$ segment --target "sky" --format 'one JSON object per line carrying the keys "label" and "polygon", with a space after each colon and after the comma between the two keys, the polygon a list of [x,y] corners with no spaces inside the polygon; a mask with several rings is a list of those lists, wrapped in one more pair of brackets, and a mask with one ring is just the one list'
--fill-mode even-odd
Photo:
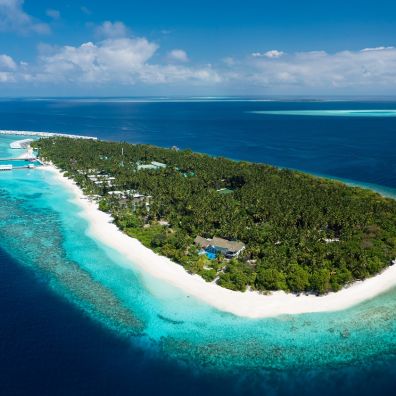
{"label": "sky", "polygon": [[391,95],[396,92],[396,1],[336,0],[329,1],[291,0],[278,1],[254,0],[189,0],[144,0],[0,0],[0,96],[85,96],[204,95]]}

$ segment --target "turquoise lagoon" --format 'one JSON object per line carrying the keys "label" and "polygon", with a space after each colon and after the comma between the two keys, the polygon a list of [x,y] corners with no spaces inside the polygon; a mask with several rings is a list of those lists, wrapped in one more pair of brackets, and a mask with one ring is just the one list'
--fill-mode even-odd
{"label": "turquoise lagoon", "polygon": [[[378,364],[395,358],[396,344],[396,288],[368,301],[345,311],[316,314],[290,315],[258,320],[242,318],[215,309],[140,270],[115,251],[92,238],[89,233],[89,224],[80,216],[78,203],[73,202],[71,193],[60,184],[49,171],[35,169],[0,173],[0,246],[22,266],[29,268],[54,293],[80,309],[100,325],[150,354],[192,367],[197,371],[227,373],[243,370],[243,375],[269,375],[290,370],[333,370],[338,367],[359,366],[366,367],[367,362],[374,361]],[[0,158],[14,153],[7,147],[14,137],[0,137]],[[395,196],[395,190],[388,188],[387,194]]]}
{"label": "turquoise lagoon", "polygon": [[255,114],[277,115],[302,116],[318,116],[351,117],[396,117],[396,110],[378,109],[374,110],[350,110],[344,109],[346,110],[280,110],[258,111],[251,111]]}
{"label": "turquoise lagoon", "polygon": [[[127,333],[140,334],[177,355],[194,352],[204,360],[223,356],[225,360],[213,361],[214,365],[222,364],[277,367],[285,365],[301,364],[345,362],[392,350],[396,345],[396,301],[394,290],[351,309],[342,312],[321,314],[309,314],[258,320],[241,318],[218,311],[190,297],[179,290],[138,270],[115,251],[89,237],[88,224],[79,214],[79,205],[71,201],[72,195],[50,173],[42,170],[27,170],[22,172],[5,172],[1,174],[0,184],[3,205],[0,210],[1,247],[21,261],[43,273],[55,291],[81,306],[104,323]],[[1,152],[7,151],[7,139],[1,138]],[[203,353],[207,348],[214,348],[210,357]],[[190,344],[189,352],[180,347],[185,343]]]}

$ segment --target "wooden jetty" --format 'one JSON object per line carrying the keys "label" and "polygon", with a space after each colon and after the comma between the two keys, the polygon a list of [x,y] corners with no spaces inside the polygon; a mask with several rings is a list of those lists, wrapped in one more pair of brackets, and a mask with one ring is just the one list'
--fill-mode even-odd
{"label": "wooden jetty", "polygon": [[37,158],[33,157],[28,157],[30,158],[0,158],[0,162],[11,161],[23,161],[30,162],[37,161]]}
{"label": "wooden jetty", "polygon": [[0,165],[0,171],[9,171],[25,169],[32,169],[36,168],[36,165],[32,164],[25,165],[19,166],[14,166],[11,164],[7,164],[5,165]]}

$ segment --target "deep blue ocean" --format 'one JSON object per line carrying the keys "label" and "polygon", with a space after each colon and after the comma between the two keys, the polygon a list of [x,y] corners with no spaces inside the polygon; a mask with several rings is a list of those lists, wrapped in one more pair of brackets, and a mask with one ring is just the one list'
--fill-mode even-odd
{"label": "deep blue ocean", "polygon": [[[396,292],[391,292],[348,313],[329,315],[309,315],[304,318],[287,319],[295,322],[291,327],[296,333],[287,340],[290,360],[283,355],[284,350],[272,344],[270,353],[279,357],[262,359],[262,347],[266,336],[273,338],[277,327],[286,333],[285,324],[274,320],[244,324],[239,320],[197,307],[198,315],[191,317],[191,323],[212,316],[224,321],[226,326],[238,328],[238,335],[207,324],[207,333],[216,328],[212,344],[205,341],[204,348],[192,335],[182,334],[194,328],[189,323],[184,330],[176,329],[177,321],[157,322],[144,313],[144,309],[163,309],[139,291],[131,297],[124,296],[121,286],[116,294],[127,306],[128,298],[141,302],[142,314],[137,304],[133,313],[146,324],[141,331],[131,334],[98,319],[84,304],[81,291],[86,286],[69,279],[86,279],[80,270],[90,274],[89,282],[98,282],[106,288],[96,290],[112,301],[106,293],[120,283],[126,270],[112,273],[91,268],[77,253],[66,253],[75,239],[59,235],[70,227],[78,234],[81,224],[67,223],[60,214],[49,214],[40,195],[42,191],[33,186],[32,181],[21,174],[13,178],[2,176],[0,185],[0,395],[292,395],[394,395],[396,387],[396,321],[395,314]],[[62,132],[96,136],[101,139],[153,144],[166,147],[176,146],[210,154],[292,168],[366,185],[393,196],[396,190],[396,116],[319,116],[286,114],[290,111],[337,110],[396,110],[396,101],[305,101],[165,100],[0,100],[0,129]],[[227,358],[227,342],[235,342],[249,335],[249,351],[243,361],[237,358],[238,349],[229,349]],[[31,243],[48,235],[47,245],[43,242],[31,251],[14,240],[18,237]],[[56,271],[51,266],[58,256],[47,262],[44,255],[65,252]],[[83,265],[67,277],[62,277],[76,261]],[[348,328],[348,336],[334,336],[337,328]],[[269,332],[255,336],[254,331],[259,325]],[[70,289],[78,302],[68,297]],[[317,357],[308,347],[317,348]],[[91,255],[95,246],[88,243]],[[24,224],[24,232],[20,231],[18,224]],[[223,358],[221,370],[216,364]],[[124,311],[115,303],[114,310]],[[219,359],[214,365],[210,358]],[[15,197],[9,194],[14,187]],[[228,368],[227,359],[233,362]],[[238,341],[240,348],[246,347]]]}
{"label": "deep blue ocean", "polygon": [[257,162],[261,162],[391,187],[396,187],[396,157],[395,153],[396,131],[396,117],[330,117],[294,116],[251,113],[255,111],[263,111],[350,109],[396,109],[396,101],[370,102],[333,101],[323,102],[203,101],[176,102],[172,101],[146,102],[133,102],[126,100],[88,100],[16,101],[0,101],[0,129],[57,131],[96,136],[103,139],[152,144],[167,147],[176,146],[210,154]]}

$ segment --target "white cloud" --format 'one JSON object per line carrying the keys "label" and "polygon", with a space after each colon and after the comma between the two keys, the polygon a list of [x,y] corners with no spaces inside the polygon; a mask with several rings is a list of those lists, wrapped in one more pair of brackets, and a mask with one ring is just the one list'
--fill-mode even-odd
{"label": "white cloud", "polygon": [[196,84],[216,84],[222,82],[222,76],[209,65],[201,68],[194,68],[178,65],[146,65],[146,67],[142,69],[139,76],[141,82],[148,84],[177,84],[181,83]]}
{"label": "white cloud", "polygon": [[60,12],[58,10],[54,9],[47,9],[46,11],[46,15],[55,20],[58,20],[60,17]]}
{"label": "white cloud", "polygon": [[3,54],[1,55],[0,56],[0,69],[2,69],[15,70],[17,66],[16,65],[15,61],[10,56]]}
{"label": "white cloud", "polygon": [[263,57],[272,58],[278,58],[285,54],[284,53],[284,52],[276,50],[271,50],[264,53],[258,52],[253,52],[251,55],[252,57],[257,58]]}
{"label": "white cloud", "polygon": [[42,34],[46,34],[50,32],[50,29],[48,25],[37,20],[28,14],[23,10],[23,0],[0,0],[0,31],[13,31],[24,34],[27,34],[32,32]]}
{"label": "white cloud", "polygon": [[102,41],[98,43],[87,42],[77,47],[71,46],[66,46],[59,48],[53,48],[49,50],[47,46],[39,59],[35,73],[31,73],[33,80],[44,82],[63,83],[104,84],[108,83],[131,84],[139,83],[152,84],[163,84],[176,83],[188,81],[194,83],[215,83],[221,80],[220,75],[210,66],[192,68],[180,65],[167,65],[151,63],[152,58],[158,49],[158,45],[149,41],[145,38],[117,38]]}
{"label": "white cloud", "polygon": [[247,68],[247,72],[242,78],[248,79],[258,84],[275,87],[281,87],[287,85],[302,88],[321,88],[325,89],[349,87],[353,88],[370,87],[377,90],[383,87],[396,86],[396,49],[392,48],[364,51],[343,51],[333,54],[329,54],[323,51],[301,52],[284,58],[267,60],[261,58],[254,61],[251,69]]}
{"label": "white cloud", "polygon": [[[182,61],[189,58],[183,50],[183,55],[177,55],[174,62],[167,63],[155,61],[164,57],[158,56],[160,46],[146,38],[126,36],[106,38],[97,42],[87,42],[80,45],[55,47],[41,44],[37,59],[27,63],[16,60],[5,54],[0,55],[0,82],[27,84],[44,84],[49,85],[62,84],[68,87],[85,87],[89,88],[101,86],[122,87],[136,84],[152,86],[166,84],[188,89],[194,85],[207,87],[220,85],[229,92],[246,90],[250,93],[262,91],[304,93],[358,92],[377,93],[394,91],[396,87],[396,47],[380,47],[356,51],[343,51],[331,54],[324,51],[310,51],[284,54],[270,57],[264,54],[243,58],[223,58],[215,67],[211,65],[186,64]],[[120,29],[120,34],[126,30]]]}
{"label": "white cloud", "polygon": [[271,51],[267,51],[264,55],[268,58],[277,58],[281,57],[284,53],[282,51],[274,50],[269,50]]}
{"label": "white cloud", "polygon": [[40,78],[45,80],[79,82],[93,82],[100,83],[112,81],[125,82],[132,82],[136,79],[136,74],[144,65],[147,60],[151,58],[157,49],[157,46],[143,38],[119,38],[117,39],[108,39],[96,44],[89,42],[83,44],[78,47],[66,46],[58,49],[54,49],[52,54],[41,55],[39,63],[41,66]]}
{"label": "white cloud", "polygon": [[0,70],[0,83],[6,83],[15,82],[15,79],[13,74],[8,72],[1,72]]}
{"label": "white cloud", "polygon": [[121,22],[119,21],[113,22],[109,21],[105,21],[104,23],[96,28],[96,35],[102,38],[117,38],[126,37],[129,35],[129,31],[127,27]]}
{"label": "white cloud", "polygon": [[15,62],[10,56],[1,53],[0,58],[0,83],[6,83],[15,82],[15,75],[14,71],[16,70],[17,66]]}
{"label": "white cloud", "polygon": [[391,46],[387,47],[381,46],[379,47],[369,48],[365,48],[360,51],[362,52],[375,51],[390,50],[395,48]]}
{"label": "white cloud", "polygon": [[184,50],[180,49],[174,49],[168,53],[168,59],[173,61],[184,62],[188,62],[189,60],[187,53]]}

